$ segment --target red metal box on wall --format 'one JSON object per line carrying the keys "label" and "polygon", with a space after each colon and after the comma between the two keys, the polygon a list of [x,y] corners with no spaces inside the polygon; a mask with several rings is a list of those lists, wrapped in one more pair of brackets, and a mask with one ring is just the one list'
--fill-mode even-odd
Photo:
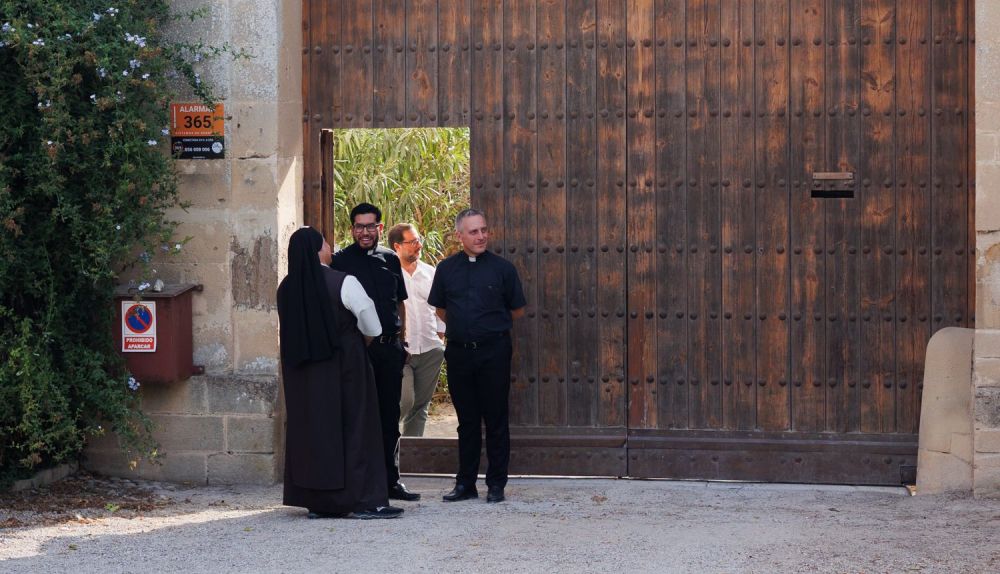
{"label": "red metal box on wall", "polygon": [[201,372],[201,368],[194,368],[193,360],[192,293],[202,289],[202,285],[188,284],[166,286],[161,292],[144,291],[138,298],[134,288],[119,286],[115,292],[116,327],[114,333],[117,347],[125,358],[128,369],[140,383],[169,383],[182,381]]}

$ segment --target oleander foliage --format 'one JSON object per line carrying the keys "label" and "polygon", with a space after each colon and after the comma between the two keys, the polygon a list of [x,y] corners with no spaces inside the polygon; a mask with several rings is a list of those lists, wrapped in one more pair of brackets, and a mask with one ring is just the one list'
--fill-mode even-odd
{"label": "oleander foliage", "polygon": [[469,130],[465,128],[404,128],[400,129],[347,129],[334,132],[335,158],[334,162],[336,234],[338,245],[342,247],[351,242],[349,212],[354,205],[366,201],[378,206],[382,211],[386,231],[394,224],[402,222],[414,223],[425,240],[422,259],[433,264],[452,252],[453,244],[454,219],[458,212],[469,206],[470,175],[469,166]]}
{"label": "oleander foliage", "polygon": [[0,0],[0,407],[0,484],[79,455],[86,437],[112,430],[132,457],[155,455],[149,420],[138,411],[137,383],[130,378],[112,343],[113,314],[112,295],[116,273],[129,264],[144,263],[171,235],[172,225],[164,219],[165,209],[178,204],[173,160],[164,150],[168,108],[173,86],[189,84],[200,97],[209,97],[190,64],[200,47],[166,42],[161,31],[172,18],[165,0]]}

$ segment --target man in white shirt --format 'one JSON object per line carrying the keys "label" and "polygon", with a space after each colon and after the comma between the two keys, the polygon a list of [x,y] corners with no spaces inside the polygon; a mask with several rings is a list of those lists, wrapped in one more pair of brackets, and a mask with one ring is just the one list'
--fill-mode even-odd
{"label": "man in white shirt", "polygon": [[433,307],[426,303],[436,268],[420,260],[422,240],[414,225],[402,222],[391,228],[388,234],[388,242],[399,258],[408,298],[404,301],[406,326],[405,336],[410,358],[403,370],[400,419],[403,436],[423,436],[428,410],[438,379],[444,354],[444,342],[445,324],[438,318]]}

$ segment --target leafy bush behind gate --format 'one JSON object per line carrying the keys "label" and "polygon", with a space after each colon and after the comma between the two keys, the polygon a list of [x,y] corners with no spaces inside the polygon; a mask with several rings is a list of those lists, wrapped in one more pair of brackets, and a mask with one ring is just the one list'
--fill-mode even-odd
{"label": "leafy bush behind gate", "polygon": [[165,152],[171,78],[186,79],[201,98],[210,96],[188,62],[202,47],[164,42],[161,28],[172,19],[165,0],[91,1],[0,0],[0,321],[0,483],[78,456],[87,436],[114,430],[134,456],[154,454],[149,421],[138,410],[137,396],[112,341],[115,272],[138,257],[146,263],[171,235],[172,225],[164,220],[165,209],[178,203],[173,159]]}

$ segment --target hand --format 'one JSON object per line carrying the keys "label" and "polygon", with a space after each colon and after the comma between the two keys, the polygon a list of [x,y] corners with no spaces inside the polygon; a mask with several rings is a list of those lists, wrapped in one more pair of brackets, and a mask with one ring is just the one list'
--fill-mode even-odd
{"label": "hand", "polygon": [[370,345],[374,339],[373,337],[363,335],[364,342],[366,347]]}
{"label": "hand", "polygon": [[443,332],[437,332],[437,335],[442,342],[446,341],[445,340],[445,333]]}

